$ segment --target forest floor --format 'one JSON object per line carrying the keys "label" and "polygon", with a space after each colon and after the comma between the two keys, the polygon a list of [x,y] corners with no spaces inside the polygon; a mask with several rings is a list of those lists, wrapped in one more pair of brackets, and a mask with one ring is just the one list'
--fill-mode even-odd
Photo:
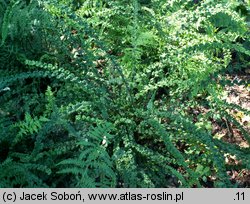
{"label": "forest floor", "polygon": [[[245,73],[227,75],[226,78],[234,85],[229,85],[225,87],[225,92],[227,93],[226,100],[229,103],[235,104],[249,111],[250,111],[250,69],[246,69]],[[225,119],[225,124],[224,126],[213,123],[213,134],[225,141],[229,143],[235,144],[243,148],[247,148],[250,144],[246,141],[241,132],[237,127]],[[238,183],[240,187],[250,187],[250,170],[244,169],[239,170],[235,169],[227,172],[231,179],[233,183]],[[233,114],[239,123],[243,125],[245,129],[250,135],[250,116],[245,115],[243,112],[234,110],[230,113]],[[232,155],[228,155],[226,158],[226,163],[229,165],[233,165],[236,167],[241,163]],[[248,85],[241,85],[246,84]]]}

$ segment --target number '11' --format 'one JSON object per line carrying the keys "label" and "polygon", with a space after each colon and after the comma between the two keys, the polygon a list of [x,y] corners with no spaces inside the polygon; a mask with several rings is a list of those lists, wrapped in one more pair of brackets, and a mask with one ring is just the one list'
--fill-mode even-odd
{"label": "number '11'", "polygon": [[240,193],[239,191],[237,194],[236,192],[237,198],[237,200],[244,200],[245,196],[244,197],[244,192]]}

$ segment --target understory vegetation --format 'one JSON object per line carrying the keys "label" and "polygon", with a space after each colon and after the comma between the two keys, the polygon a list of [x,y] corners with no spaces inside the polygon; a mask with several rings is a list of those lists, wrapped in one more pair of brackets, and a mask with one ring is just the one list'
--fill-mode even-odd
{"label": "understory vegetation", "polygon": [[[119,0],[115,1],[105,0],[0,0],[0,187],[131,187],[146,188],[163,187],[250,187],[250,182],[241,183],[232,179],[230,172],[250,172],[250,107],[245,107],[227,100],[228,94],[225,88],[240,84],[249,94],[250,80],[229,80],[228,76],[239,74],[249,77],[250,57],[250,2],[242,0]],[[243,145],[232,142],[235,135],[233,130],[237,130]],[[214,131],[215,125],[224,128],[226,132],[223,136]]]}

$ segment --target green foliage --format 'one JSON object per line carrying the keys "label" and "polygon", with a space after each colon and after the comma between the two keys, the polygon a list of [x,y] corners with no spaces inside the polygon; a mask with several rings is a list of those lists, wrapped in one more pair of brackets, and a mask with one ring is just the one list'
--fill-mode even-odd
{"label": "green foliage", "polygon": [[[240,1],[212,1],[206,0],[196,3],[192,0],[110,1],[102,0],[80,1],[58,0],[6,1],[0,0],[0,155],[0,187],[203,187],[212,177],[214,187],[231,187],[238,186],[230,181],[227,171],[237,166],[228,167],[225,160],[226,155],[232,155],[239,161],[242,169],[249,169],[249,147],[243,148],[218,139],[212,134],[212,121],[220,122],[224,118],[239,129],[245,141],[250,143],[249,133],[230,111],[238,110],[249,116],[249,111],[237,105],[225,103],[222,95],[226,73],[234,71],[237,63],[240,71],[246,69],[250,56],[250,45],[247,4]],[[194,110],[208,110],[203,113],[194,114]]]}
{"label": "green foliage", "polygon": [[85,138],[81,138],[78,143],[80,149],[80,153],[78,157],[74,159],[67,159],[62,161],[57,165],[69,166],[64,168],[57,173],[68,173],[76,175],[76,182],[75,187],[83,187],[81,186],[89,187],[115,187],[116,183],[116,175],[113,169],[113,162],[110,157],[106,149],[108,145],[112,140],[113,136],[108,133],[112,130],[112,124],[103,124],[105,125],[100,125],[92,129]]}

